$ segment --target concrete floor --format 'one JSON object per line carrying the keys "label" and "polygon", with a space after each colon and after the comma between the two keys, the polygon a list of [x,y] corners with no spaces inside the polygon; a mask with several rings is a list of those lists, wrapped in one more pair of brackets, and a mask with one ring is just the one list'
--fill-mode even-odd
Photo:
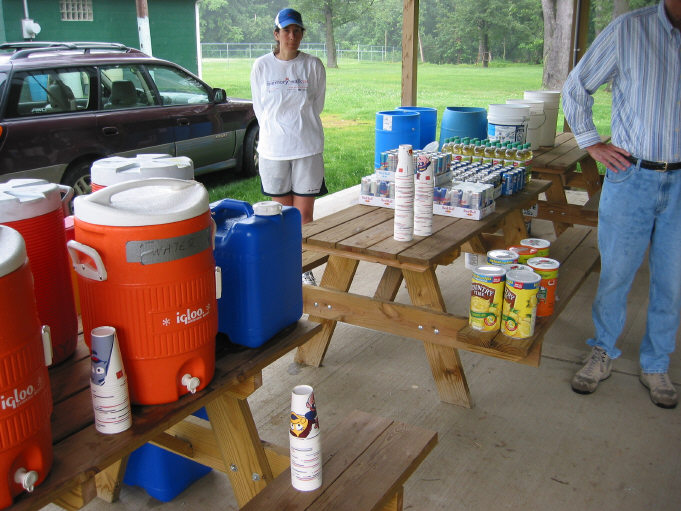
{"label": "concrete floor", "polygon": [[[630,298],[628,321],[619,343],[624,355],[615,362],[613,374],[592,396],[573,394],[568,383],[586,353],[584,341],[592,332],[590,307],[597,285],[597,276],[592,274],[547,334],[539,369],[466,352],[460,352],[475,407],[469,410],[440,402],[420,342],[339,323],[322,368],[298,367],[290,353],[263,372],[263,385],[249,400],[261,438],[287,446],[290,389],[301,383],[313,385],[322,428],[334,426],[348,412],[356,408],[437,430],[440,442],[405,485],[404,510],[632,510],[675,511],[681,509],[681,407],[667,411],[652,405],[646,389],[638,382],[638,342],[644,330],[647,295],[647,267],[638,272]],[[213,472],[196,482],[169,503],[161,503],[139,488],[124,486],[119,501],[110,505],[96,499],[85,508],[89,511],[135,511],[143,509],[224,511],[237,509],[226,475]],[[452,264],[436,271],[450,312],[467,315],[470,275],[460,258]],[[380,275],[377,265],[360,263],[352,292],[368,292],[374,289]],[[318,201],[317,216],[337,209],[357,196],[352,189]],[[678,350],[673,356],[670,373],[677,387],[681,382],[681,356]],[[533,235],[551,237],[551,224],[534,220]],[[405,302],[409,300],[403,287],[396,300]],[[321,267],[314,272],[319,280]]]}

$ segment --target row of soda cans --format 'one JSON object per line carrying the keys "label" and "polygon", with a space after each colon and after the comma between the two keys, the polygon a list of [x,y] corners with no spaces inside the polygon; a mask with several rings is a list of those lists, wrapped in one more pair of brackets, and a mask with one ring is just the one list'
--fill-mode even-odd
{"label": "row of soda cans", "polygon": [[[474,209],[481,209],[491,204],[494,200],[494,188],[491,184],[476,182],[465,182],[457,181],[446,187],[434,187],[433,200],[434,203],[448,206],[459,207]],[[363,195],[395,199],[395,182],[393,181],[375,179],[373,175],[362,177],[360,192]]]}
{"label": "row of soda cans", "polygon": [[[430,160],[433,167],[433,174],[438,175],[446,172],[451,169],[452,159],[452,153],[434,152],[428,152],[421,150],[413,150],[414,169],[417,169],[417,159],[419,155],[426,155]],[[381,152],[380,158],[381,170],[392,172],[396,172],[398,161],[398,153],[399,149],[394,149]]]}
{"label": "row of soda cans", "polygon": [[433,199],[434,203],[446,206],[458,207],[472,209],[482,209],[490,205],[494,202],[494,188],[491,184],[478,182],[452,182],[451,186],[445,187],[435,187]]}
{"label": "row of soda cans", "polygon": [[520,167],[475,163],[458,163],[452,166],[452,181],[477,182],[486,184],[490,184],[495,188],[501,185],[501,196],[509,196],[519,192],[524,189],[529,173],[526,167]]}

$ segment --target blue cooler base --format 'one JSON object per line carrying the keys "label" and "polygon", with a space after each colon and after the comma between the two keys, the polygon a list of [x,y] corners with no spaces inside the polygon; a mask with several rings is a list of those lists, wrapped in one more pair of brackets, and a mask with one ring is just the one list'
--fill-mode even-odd
{"label": "blue cooler base", "polygon": [[[212,469],[156,446],[150,444],[146,444],[131,453],[128,462],[123,482],[128,485],[142,487],[151,496],[162,502],[167,502],[173,499],[197,480],[209,473]],[[196,416],[202,416],[197,411]]]}

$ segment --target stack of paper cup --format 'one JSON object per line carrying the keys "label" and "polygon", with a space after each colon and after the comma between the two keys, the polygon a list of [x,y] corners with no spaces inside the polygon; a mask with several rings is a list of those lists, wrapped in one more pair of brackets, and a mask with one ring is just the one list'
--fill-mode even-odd
{"label": "stack of paper cup", "polygon": [[414,217],[414,235],[421,236],[428,236],[432,234],[433,207],[434,177],[433,167],[430,157],[425,154],[421,154],[417,156],[415,182]]}
{"label": "stack of paper cup", "polygon": [[307,385],[299,385],[292,390],[290,424],[290,461],[292,486],[297,490],[306,491],[311,491],[319,488],[322,483],[322,468],[321,439],[314,395],[312,387]]}
{"label": "stack of paper cup", "polygon": [[93,328],[91,335],[91,389],[94,412],[95,426],[100,433],[111,434],[122,432],[130,428],[132,423],[131,409],[126,375],[124,371],[120,349],[115,328],[108,326]]}
{"label": "stack of paper cup", "polygon": [[395,193],[394,234],[394,239],[398,241],[412,241],[414,232],[414,196],[415,192],[413,152],[412,145],[404,144],[399,146],[398,153],[398,160],[395,178]]}

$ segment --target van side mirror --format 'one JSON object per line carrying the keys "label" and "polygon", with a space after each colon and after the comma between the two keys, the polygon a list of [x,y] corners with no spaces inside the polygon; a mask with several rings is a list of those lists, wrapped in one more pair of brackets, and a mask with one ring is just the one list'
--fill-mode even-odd
{"label": "van side mirror", "polygon": [[216,103],[221,103],[226,101],[226,96],[227,98],[226,92],[224,89],[220,88],[214,88],[213,91],[213,102]]}

